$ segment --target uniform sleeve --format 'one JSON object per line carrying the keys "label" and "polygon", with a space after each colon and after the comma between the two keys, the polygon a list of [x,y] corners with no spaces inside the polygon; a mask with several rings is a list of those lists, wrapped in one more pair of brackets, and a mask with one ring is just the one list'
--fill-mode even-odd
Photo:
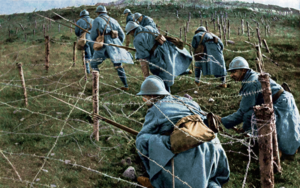
{"label": "uniform sleeve", "polygon": [[124,41],[126,36],[125,35],[125,34],[122,29],[120,25],[118,25],[118,36],[122,44]]}
{"label": "uniform sleeve", "polygon": [[[256,104],[256,99],[258,95],[256,87],[257,87],[257,83],[248,84],[250,83],[244,85],[245,89],[243,89],[241,94],[243,94],[243,96],[238,111],[221,119],[222,123],[225,127],[229,129],[243,122],[243,128],[245,131],[250,129],[251,127],[251,117],[253,112],[253,108]],[[253,95],[252,92],[256,92]]]}
{"label": "uniform sleeve", "polygon": [[97,20],[94,20],[92,25],[92,29],[90,31],[90,35],[92,40],[95,41],[98,35],[97,30],[97,29],[99,26],[99,24]]}
{"label": "uniform sleeve", "polygon": [[[75,32],[76,36],[78,36],[79,37],[81,33],[80,32],[81,29],[76,26],[75,27]],[[80,26],[80,21],[79,19],[76,23],[76,24]]]}
{"label": "uniform sleeve", "polygon": [[193,38],[192,42],[192,46],[195,50],[197,48],[199,43],[198,39],[199,37],[195,35]]}
{"label": "uniform sleeve", "polygon": [[146,38],[143,36],[139,37],[137,38],[133,41],[135,49],[136,49],[135,58],[136,60],[141,59],[148,59],[150,55],[149,51],[146,49],[145,44],[146,43],[148,42],[144,40]]}

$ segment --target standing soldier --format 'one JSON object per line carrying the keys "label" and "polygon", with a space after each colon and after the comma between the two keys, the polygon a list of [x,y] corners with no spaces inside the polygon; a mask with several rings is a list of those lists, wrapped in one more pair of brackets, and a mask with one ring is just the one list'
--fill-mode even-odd
{"label": "standing soldier", "polygon": [[220,87],[227,88],[226,79],[226,75],[227,75],[224,57],[223,54],[223,49],[224,47],[222,41],[215,35],[207,31],[205,27],[201,25],[195,32],[192,42],[192,47],[194,48],[195,60],[195,84],[200,87],[200,81],[201,75],[213,75],[216,77],[221,77],[222,84],[218,86]]}
{"label": "standing soldier", "polygon": [[[276,126],[278,142],[278,146],[281,154],[290,155],[294,155],[299,147],[300,145],[300,121],[299,112],[292,94],[286,91],[278,84],[274,80],[270,79],[270,85],[272,93],[272,98],[275,116],[276,118]],[[242,81],[242,87],[240,91],[240,94],[248,93],[248,95],[243,96],[238,111],[221,119],[222,124],[229,129],[243,122],[243,128],[239,131],[251,131],[251,117],[254,111],[252,106],[260,105],[264,102],[263,99],[262,93],[260,92],[262,88],[259,80],[258,79],[258,73],[249,68],[248,62],[242,57],[235,57],[230,64],[228,70],[231,74],[229,75],[236,81]]]}
{"label": "standing soldier", "polygon": [[[93,22],[93,18],[92,20],[89,16],[89,12],[85,9],[80,12],[80,16],[81,18],[75,23],[79,26],[87,30],[91,30]],[[83,48],[85,51],[85,57],[86,61],[85,66],[86,64],[86,70],[89,75],[90,72],[89,62],[93,56],[94,51],[93,46],[93,42],[87,40]],[[90,34],[85,32],[81,29],[76,26],[75,27],[75,33],[79,38],[83,33],[87,33],[85,35],[85,39],[90,40],[91,40]]]}
{"label": "standing soldier", "polygon": [[159,32],[157,28],[157,26],[155,22],[154,23],[153,19],[148,16],[143,15],[140,13],[136,13],[132,16],[134,17],[134,21],[137,22],[138,20],[138,24],[144,27],[148,25],[149,25]]}
{"label": "standing soldier", "polygon": [[[123,13],[124,15],[125,13],[126,20],[126,24],[130,21],[134,21],[133,15],[130,10],[131,9],[125,9]],[[125,41],[126,47],[129,47],[131,37],[127,36],[126,39],[126,43]]]}
{"label": "standing soldier", "polygon": [[[110,44],[110,43],[122,46],[125,39],[125,35],[121,27],[117,21],[109,16],[108,17],[107,11],[105,6],[101,5],[97,7],[96,12],[99,16],[94,20],[93,25],[91,32],[91,37],[94,42],[98,36],[99,39],[103,35],[104,39],[103,43]],[[99,71],[98,66],[102,62],[109,57],[118,73],[118,75],[124,85],[121,89],[126,91],[129,90],[126,77],[125,72],[122,66],[122,63],[133,64],[132,55],[124,49],[112,46],[107,45],[103,45],[100,49],[95,50],[93,58],[91,65],[92,69]],[[95,49],[95,44],[94,47]]]}
{"label": "standing soldier", "polygon": [[135,55],[137,60],[140,60],[142,71],[145,78],[149,76],[149,67],[152,74],[156,75],[163,79],[166,88],[170,93],[170,86],[174,85],[174,80],[177,76],[182,74],[186,72],[191,72],[187,70],[192,61],[192,57],[189,53],[185,48],[182,50],[176,47],[173,43],[168,41],[153,28],[150,26],[143,27],[134,22],[131,21],[127,23],[125,30],[127,35],[130,34],[134,37],[134,46],[136,50],[136,54]]}

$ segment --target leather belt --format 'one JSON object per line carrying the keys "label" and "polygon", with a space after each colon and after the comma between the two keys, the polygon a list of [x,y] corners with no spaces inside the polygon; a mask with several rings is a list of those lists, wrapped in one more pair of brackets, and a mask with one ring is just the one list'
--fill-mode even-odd
{"label": "leather belt", "polygon": [[150,55],[153,55],[155,50],[158,46],[159,45],[158,42],[156,42],[153,47],[152,47],[150,51]]}
{"label": "leather belt", "polygon": [[284,91],[284,90],[282,87],[277,93],[272,96],[273,103],[276,102],[276,101]]}

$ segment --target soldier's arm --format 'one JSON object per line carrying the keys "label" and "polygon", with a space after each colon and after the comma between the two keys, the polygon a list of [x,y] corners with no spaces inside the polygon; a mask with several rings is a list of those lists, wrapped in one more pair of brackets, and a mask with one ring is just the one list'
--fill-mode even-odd
{"label": "soldier's arm", "polygon": [[245,129],[243,130],[247,130],[251,124],[251,118],[253,111],[253,106],[257,105],[256,104],[256,100],[258,93],[254,94],[250,94],[250,92],[255,92],[257,91],[255,83],[249,83],[244,85],[245,89],[243,89],[242,93],[243,95],[238,111],[221,119],[222,123],[225,127],[229,129],[243,122],[244,122],[243,128]]}
{"label": "soldier's arm", "polygon": [[98,35],[97,29],[99,28],[99,24],[97,20],[94,20],[92,25],[92,29],[90,31],[90,35],[92,40],[95,41]]}
{"label": "soldier's arm", "polygon": [[192,45],[193,49],[196,49],[197,48],[199,43],[198,38],[197,36],[194,36],[192,41]]}
{"label": "soldier's arm", "polygon": [[124,41],[126,36],[125,35],[125,34],[122,29],[120,25],[118,23],[118,36],[122,44]]}
{"label": "soldier's arm", "polygon": [[[75,32],[76,36],[78,36],[79,37],[81,33],[80,32],[81,28],[80,30],[76,25],[75,27]],[[80,25],[80,20],[79,20],[75,23],[78,25]]]}

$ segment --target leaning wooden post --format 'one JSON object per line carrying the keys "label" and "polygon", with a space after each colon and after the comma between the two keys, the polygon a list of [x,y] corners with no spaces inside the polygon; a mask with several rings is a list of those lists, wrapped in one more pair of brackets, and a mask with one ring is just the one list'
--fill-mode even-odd
{"label": "leaning wooden post", "polygon": [[45,36],[45,67],[47,72],[48,72],[49,66],[49,62],[50,48],[50,38],[49,36]]}
{"label": "leaning wooden post", "polygon": [[[92,72],[93,76],[93,110],[94,114],[98,114],[99,112],[99,73],[98,71],[94,71]],[[99,141],[99,122],[98,118],[94,116],[93,118],[94,136],[95,140],[98,141]]]}
{"label": "leaning wooden post", "polygon": [[73,47],[73,68],[75,66],[76,62],[76,43],[78,42],[74,42]]}
{"label": "leaning wooden post", "polygon": [[203,24],[203,20],[201,18],[200,22],[200,26],[204,25]]}
{"label": "leaning wooden post", "polygon": [[22,63],[16,63],[17,66],[19,70],[19,74],[21,79],[23,90],[24,96],[25,106],[28,107],[28,101],[26,88],[24,76],[22,67]]}
{"label": "leaning wooden post", "polygon": [[224,27],[223,30],[224,31],[223,34],[224,39],[225,43],[225,46],[227,46],[226,32],[226,27]]}
{"label": "leaning wooden post", "polygon": [[267,24],[265,27],[265,37],[267,37]]}
{"label": "leaning wooden post", "polygon": [[265,39],[263,39],[263,43],[266,48],[266,50],[269,54],[270,52],[269,48]]}
{"label": "leaning wooden post", "polygon": [[250,41],[250,33],[249,26],[249,22],[246,22],[247,26],[247,29],[248,41]]}
{"label": "leaning wooden post", "polygon": [[189,22],[187,20],[186,25],[186,31],[189,32]]}
{"label": "leaning wooden post", "polygon": [[244,35],[244,20],[242,18],[241,23],[241,27],[242,33],[240,34]]}
{"label": "leaning wooden post", "polygon": [[259,46],[261,47],[261,39],[260,34],[258,26],[256,29],[257,33],[258,41]]}
{"label": "leaning wooden post", "polygon": [[257,51],[257,55],[256,53],[258,60],[259,58],[261,65],[261,69],[263,66],[263,59],[260,46],[258,45],[255,46],[255,47]]}

